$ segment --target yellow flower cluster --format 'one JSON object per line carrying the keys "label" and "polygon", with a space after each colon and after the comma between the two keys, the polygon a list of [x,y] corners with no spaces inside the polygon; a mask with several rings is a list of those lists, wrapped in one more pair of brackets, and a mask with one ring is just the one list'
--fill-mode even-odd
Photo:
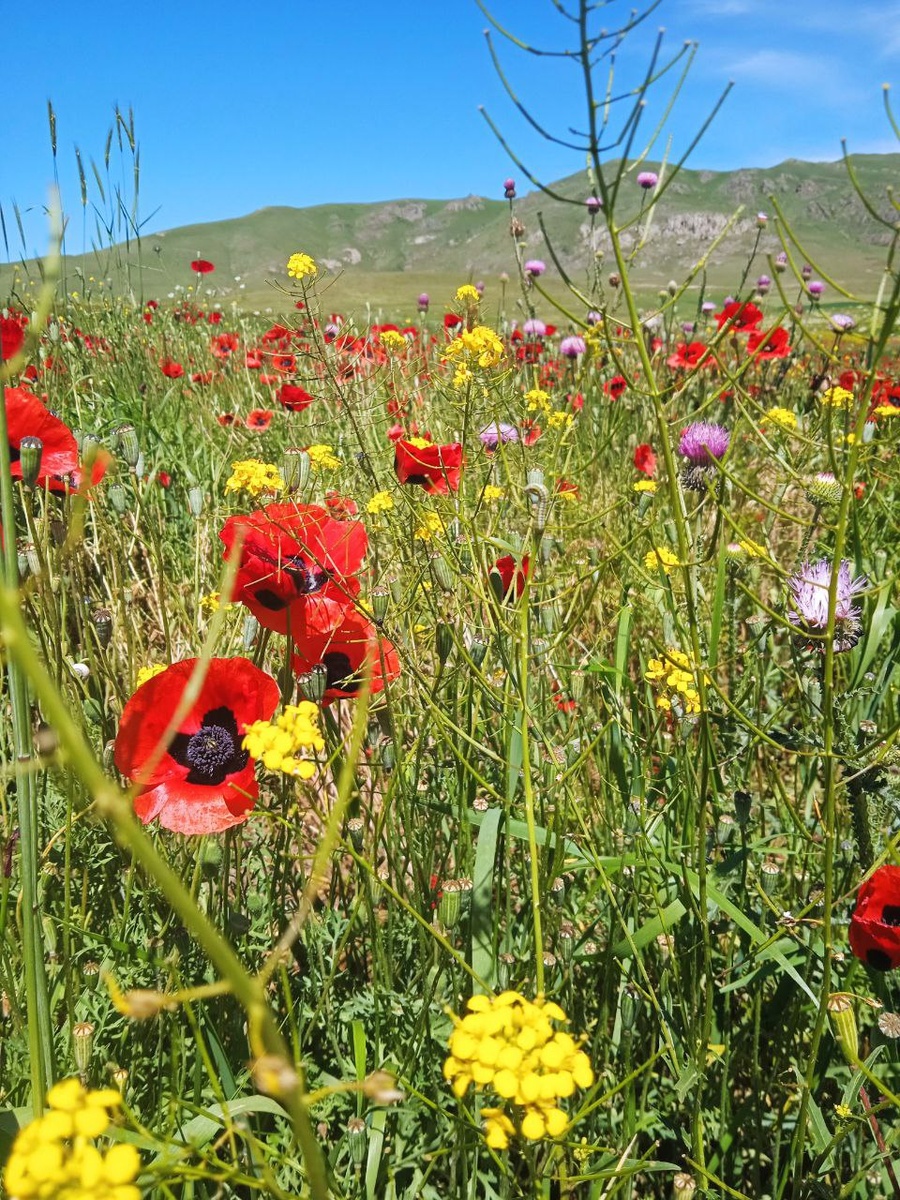
{"label": "yellow flower cluster", "polygon": [[199,602],[199,606],[202,612],[206,615],[212,615],[220,609],[221,605],[221,597],[219,592],[211,592],[200,597]]}
{"label": "yellow flower cluster", "polygon": [[48,1094],[49,1111],[23,1128],[15,1139],[4,1172],[5,1193],[13,1200],[140,1200],[140,1191],[134,1183],[141,1166],[138,1151],[130,1144],[115,1144],[104,1154],[92,1141],[106,1132],[110,1124],[110,1111],[121,1103],[121,1094],[112,1088],[88,1092],[77,1079],[72,1078],[55,1085]]}
{"label": "yellow flower cluster", "polygon": [[325,745],[318,726],[319,709],[311,701],[302,701],[297,705],[287,705],[274,722],[257,721],[247,726],[242,745],[252,758],[261,760],[267,770],[277,771],[306,780],[311,779],[315,772],[315,763],[306,758],[299,757],[300,751],[309,750],[324,752]]}
{"label": "yellow flower cluster", "polygon": [[632,486],[633,491],[637,493],[645,493],[654,494],[657,490],[658,485],[656,481],[648,479],[635,481]]}
{"label": "yellow flower cluster", "polygon": [[595,1079],[589,1058],[569,1033],[555,1029],[553,1023],[568,1021],[561,1007],[542,998],[530,1001],[515,991],[505,991],[495,997],[477,995],[468,1000],[468,1012],[463,1018],[453,1017],[455,1027],[449,1042],[450,1054],[442,1069],[456,1096],[461,1098],[472,1083],[479,1091],[489,1086],[501,1101],[513,1103],[515,1120],[503,1106],[482,1109],[487,1144],[495,1149],[505,1149],[516,1130],[529,1141],[561,1136],[569,1123],[565,1112],[559,1106],[559,1100],[572,1096],[576,1089],[590,1087]]}
{"label": "yellow flower cluster", "polygon": [[389,491],[379,491],[373,495],[366,505],[366,511],[370,514],[375,515],[389,511],[394,508],[394,501]]}
{"label": "yellow flower cluster", "polygon": [[790,431],[795,430],[798,425],[798,420],[794,412],[785,408],[776,406],[768,409],[765,415],[765,419],[771,423],[784,429]]}
{"label": "yellow flower cluster", "polygon": [[478,290],[471,284],[460,285],[456,292],[455,298],[458,303],[467,304],[478,304],[480,301],[480,296]]}
{"label": "yellow flower cluster", "polygon": [[310,256],[304,253],[294,253],[289,258],[287,264],[287,273],[289,277],[301,280],[309,276],[315,275],[318,270],[317,264]]}
{"label": "yellow flower cluster", "polygon": [[534,388],[525,393],[525,398],[527,405],[528,411],[540,411],[541,413],[548,414],[552,411],[551,399],[548,393],[538,388]]}
{"label": "yellow flower cluster", "polygon": [[766,547],[750,539],[746,538],[739,541],[739,545],[749,558],[768,558],[768,552]]}
{"label": "yellow flower cluster", "polygon": [[443,533],[443,523],[439,514],[432,511],[426,511],[421,514],[420,523],[414,532],[414,538],[418,540],[428,541],[434,536]]}
{"label": "yellow flower cluster", "polygon": [[138,670],[135,687],[136,689],[154,677],[167,669],[164,664],[154,664],[142,667]]}
{"label": "yellow flower cluster", "polygon": [[233,473],[225,483],[225,493],[243,491],[253,496],[257,496],[264,493],[273,493],[283,490],[284,484],[277,467],[272,464],[265,463],[258,459],[249,459],[232,462]]}
{"label": "yellow flower cluster", "polygon": [[853,393],[839,386],[833,386],[820,393],[818,398],[821,404],[838,408],[849,408],[854,400]]}
{"label": "yellow flower cluster", "polygon": [[445,350],[443,357],[444,361],[461,359],[476,363],[481,369],[498,365],[504,357],[503,343],[495,332],[486,326],[476,326],[472,329],[464,331],[451,341]]}
{"label": "yellow flower cluster", "polygon": [[575,419],[572,413],[561,410],[554,410],[548,414],[547,422],[548,428],[560,428],[558,427],[569,428]]}
{"label": "yellow flower cluster", "polygon": [[644,562],[645,568],[649,571],[662,570],[666,575],[670,574],[673,568],[680,565],[677,556],[665,547],[656,547],[645,555]]}
{"label": "yellow flower cluster", "polygon": [[492,484],[486,484],[483,489],[482,494],[482,499],[486,502],[503,499],[505,495],[505,488]]}
{"label": "yellow flower cluster", "polygon": [[379,333],[379,340],[386,350],[398,352],[405,350],[408,344],[406,339],[398,330],[384,330]]}
{"label": "yellow flower cluster", "polygon": [[341,460],[334,455],[332,445],[320,444],[308,446],[306,450],[313,470],[338,470],[342,464]]}
{"label": "yellow flower cluster", "polygon": [[696,676],[687,655],[675,648],[667,648],[663,657],[650,659],[644,677],[646,681],[658,685],[663,689],[656,700],[656,707],[667,712],[672,710],[672,698],[677,695],[685,712],[689,714],[700,713],[701,707]]}

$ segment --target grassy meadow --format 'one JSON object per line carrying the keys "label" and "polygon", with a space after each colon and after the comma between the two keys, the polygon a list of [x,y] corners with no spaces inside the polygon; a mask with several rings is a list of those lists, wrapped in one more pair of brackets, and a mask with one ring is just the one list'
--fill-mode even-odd
{"label": "grassy meadow", "polygon": [[756,218],[725,232],[728,260],[716,280],[675,267],[641,283],[641,249],[680,193],[634,156],[603,173],[595,140],[577,195],[605,248],[571,272],[553,250],[553,203],[544,206],[549,242],[539,254],[522,234],[515,181],[500,185],[506,260],[483,274],[441,269],[357,275],[324,265],[314,238],[267,264],[268,291],[224,298],[215,281],[235,264],[184,251],[182,291],[155,291],[152,264],[125,287],[72,287],[74,264],[49,258],[32,281],[9,274],[0,326],[2,765],[0,796],[0,1160],[10,1198],[218,1200],[223,1197],[497,1198],[861,1200],[898,1195],[900,880],[897,557],[900,283],[889,222],[879,282],[851,294],[803,256],[788,217]]}

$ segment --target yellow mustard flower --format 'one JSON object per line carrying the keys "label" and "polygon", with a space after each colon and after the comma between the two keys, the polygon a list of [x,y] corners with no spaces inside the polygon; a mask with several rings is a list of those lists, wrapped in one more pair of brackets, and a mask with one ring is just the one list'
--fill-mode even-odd
{"label": "yellow mustard flower", "polygon": [[391,494],[387,491],[379,491],[373,495],[366,505],[366,511],[370,514],[374,515],[389,511],[394,508],[394,502]]}
{"label": "yellow mustard flower", "polygon": [[772,424],[789,431],[795,430],[799,424],[795,413],[785,408],[776,406],[767,410],[765,414],[765,419]]}
{"label": "yellow mustard flower", "polygon": [[654,494],[657,490],[658,486],[656,481],[649,479],[645,479],[634,482],[632,486],[632,490],[637,493],[643,493]]}
{"label": "yellow mustard flower", "polygon": [[305,448],[310,460],[310,464],[313,470],[338,470],[343,462],[334,454],[332,445],[322,444],[316,444]]}
{"label": "yellow mustard flower", "polygon": [[379,333],[379,340],[386,350],[393,352],[399,352],[405,350],[408,344],[406,339],[398,330],[384,330]]}
{"label": "yellow mustard flower", "polygon": [[819,393],[818,399],[820,403],[825,406],[829,406],[837,408],[849,408],[854,400],[853,393],[842,387],[838,386],[833,386]]}
{"label": "yellow mustard flower", "polygon": [[545,414],[552,412],[551,398],[549,394],[544,390],[537,388],[533,388],[526,392],[524,397],[529,411],[539,411]]}
{"label": "yellow mustard flower", "polygon": [[266,493],[275,493],[284,489],[284,483],[277,467],[272,464],[265,463],[258,459],[249,459],[232,462],[233,473],[225,483],[225,493],[243,491],[253,496],[257,496]]}
{"label": "yellow mustard flower", "polygon": [[502,341],[494,331],[485,326],[476,326],[470,330],[465,330],[452,340],[444,350],[443,361],[455,361],[461,358],[469,364],[475,364],[482,368],[497,366],[502,361],[505,352]]}
{"label": "yellow mustard flower", "polygon": [[438,513],[431,511],[426,511],[421,514],[419,526],[414,530],[414,538],[418,540],[428,541],[434,536],[441,534],[443,531],[443,523]]}
{"label": "yellow mustard flower", "polygon": [[[678,696],[680,706],[685,713],[693,714],[701,712],[701,705],[696,672],[686,654],[679,649],[669,647],[662,657],[650,659],[644,676],[645,680],[657,686],[661,690],[656,701],[657,708],[671,712],[673,697]],[[706,682],[710,678],[703,672],[703,677]]]}
{"label": "yellow mustard flower", "polygon": [[147,666],[142,667],[138,670],[135,687],[138,688],[146,682],[167,669],[164,664],[152,664]]}
{"label": "yellow mustard flower", "polygon": [[657,547],[646,553],[644,560],[645,568],[649,571],[661,570],[667,575],[671,574],[672,569],[680,565],[678,557],[665,547]]}
{"label": "yellow mustard flower", "polygon": [[464,304],[477,304],[480,300],[480,296],[476,288],[470,284],[460,285],[455,294],[455,298],[457,302]]}
{"label": "yellow mustard flower", "polygon": [[252,758],[261,761],[266,769],[307,780],[315,774],[315,763],[308,758],[300,756],[302,751],[311,750],[321,754],[326,747],[319,729],[319,708],[310,701],[302,701],[296,705],[287,705],[273,722],[257,721],[246,727],[242,745]]}
{"label": "yellow mustard flower", "polygon": [[294,253],[289,258],[287,264],[287,273],[289,277],[301,280],[307,277],[315,275],[318,271],[317,265],[310,255],[303,253]]}
{"label": "yellow mustard flower", "polygon": [[485,502],[490,502],[504,498],[506,493],[504,488],[491,484],[486,484],[482,491],[482,497]]}

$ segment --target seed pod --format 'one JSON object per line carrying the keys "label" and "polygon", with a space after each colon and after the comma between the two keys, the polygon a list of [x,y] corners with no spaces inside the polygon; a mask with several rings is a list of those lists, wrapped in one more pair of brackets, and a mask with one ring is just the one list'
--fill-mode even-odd
{"label": "seed pod", "polygon": [[851,998],[846,993],[832,993],[829,997],[826,1005],[837,1040],[848,1064],[855,1065],[859,1060],[858,1032]]}
{"label": "seed pod", "polygon": [[475,668],[480,668],[485,658],[488,647],[487,642],[479,637],[476,637],[471,640],[469,648],[469,655]]}
{"label": "seed pod", "polygon": [[36,484],[41,467],[43,448],[43,442],[39,437],[31,436],[26,436],[21,439],[19,448],[21,477],[24,485],[31,490]]}
{"label": "seed pod", "polygon": [[371,603],[374,622],[379,625],[383,624],[387,612],[390,596],[389,590],[383,587],[373,589],[371,596]]}
{"label": "seed pod", "polygon": [[87,1075],[92,1053],[95,1027],[91,1022],[82,1021],[75,1024],[72,1028],[72,1041],[73,1053],[79,1074],[83,1077]]}
{"label": "seed pod", "polygon": [[453,647],[453,630],[451,625],[442,621],[438,621],[436,628],[436,650],[439,662],[443,666],[449,657]]}
{"label": "seed pod", "polygon": [[366,1160],[368,1149],[368,1133],[365,1121],[358,1117],[353,1117],[348,1121],[347,1130],[347,1137],[351,1159],[357,1168],[361,1168]]}
{"label": "seed pod", "polygon": [[97,639],[101,647],[105,648],[109,645],[111,638],[113,622],[112,614],[110,610],[106,608],[101,608],[94,611],[92,618],[92,622],[96,633]]}
{"label": "seed pod", "polygon": [[361,853],[363,848],[364,834],[364,823],[361,817],[353,817],[348,820],[347,825],[347,835],[356,853]]}
{"label": "seed pod", "polygon": [[111,506],[115,513],[120,516],[125,514],[129,507],[127,493],[122,485],[113,483],[107,489],[107,496]]}
{"label": "seed pod", "polygon": [[136,431],[132,424],[126,424],[119,427],[115,432],[116,443],[119,455],[132,469],[137,465],[140,455],[140,448]]}
{"label": "seed pod", "polygon": [[436,584],[444,591],[450,593],[454,588],[454,582],[453,573],[450,565],[442,554],[436,554],[431,557],[430,563],[432,574]]}
{"label": "seed pod", "polygon": [[297,677],[297,685],[302,698],[317,704],[321,704],[327,685],[327,670],[322,664],[317,664],[307,673]]}
{"label": "seed pod", "polygon": [[282,462],[282,474],[286,488],[290,491],[300,490],[304,489],[308,480],[310,471],[310,458],[306,450],[298,448],[289,448],[284,451]]}
{"label": "seed pod", "polygon": [[762,885],[766,894],[771,896],[777,891],[781,873],[781,867],[776,861],[766,860],[760,867],[760,876]]}
{"label": "seed pod", "polygon": [[242,625],[242,645],[245,651],[249,651],[256,642],[260,629],[260,623],[253,614],[249,614],[244,617]]}
{"label": "seed pod", "polygon": [[200,487],[194,486],[188,490],[188,508],[191,516],[198,519],[202,514],[205,498],[203,490]]}
{"label": "seed pod", "polygon": [[441,894],[438,906],[438,917],[445,928],[450,929],[455,928],[461,914],[461,898],[459,881],[454,879],[444,881],[441,885]]}

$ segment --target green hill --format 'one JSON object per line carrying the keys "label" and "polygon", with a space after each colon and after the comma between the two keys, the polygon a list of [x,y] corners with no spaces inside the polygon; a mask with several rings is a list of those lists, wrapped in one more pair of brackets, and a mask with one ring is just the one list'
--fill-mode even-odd
{"label": "green hill", "polygon": [[[136,241],[65,259],[65,288],[95,295],[104,286],[134,291],[136,299],[158,298],[199,284],[188,265],[197,255],[213,262],[217,270],[199,281],[205,303],[283,310],[293,302],[284,292],[286,258],[298,249],[310,253],[329,273],[326,307],[409,316],[419,291],[429,291],[436,306],[446,304],[459,282],[484,279],[492,297],[499,295],[499,275],[516,271],[509,225],[509,206],[505,201],[471,196],[451,201],[407,199],[380,203],[267,208],[240,218],[157,231]],[[767,212],[771,218],[761,237],[751,276],[767,270],[766,257],[782,249],[775,214],[777,204],[797,242],[791,253],[865,299],[875,294],[892,231],[875,218],[853,188],[845,164],[787,161],[771,168],[720,172],[684,170],[673,180],[655,208],[632,272],[639,289],[648,296],[671,279],[680,280],[708,252],[708,282],[715,292],[736,287],[757,237],[757,211]],[[593,234],[583,202],[591,187],[581,172],[551,186],[561,200],[533,191],[514,203],[526,256],[548,260],[548,284],[555,289],[551,255],[540,227],[541,216],[560,264],[583,286],[597,251],[609,246],[599,224]],[[891,222],[898,220],[889,191],[900,179],[900,155],[855,155],[850,162],[871,208]],[[624,212],[637,215],[645,198],[632,173],[622,181]],[[36,276],[35,264],[0,266],[0,289],[9,294],[16,269],[20,279]],[[625,238],[631,246],[642,221]]]}

